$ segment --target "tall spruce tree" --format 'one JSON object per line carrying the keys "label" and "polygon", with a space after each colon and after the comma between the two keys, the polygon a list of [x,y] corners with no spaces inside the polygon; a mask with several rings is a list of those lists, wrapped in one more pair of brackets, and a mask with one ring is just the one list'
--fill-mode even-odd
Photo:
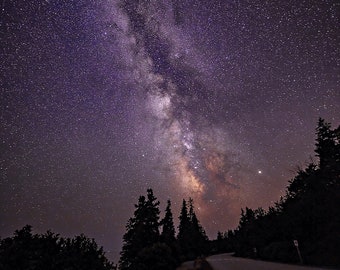
{"label": "tall spruce tree", "polygon": [[144,196],[140,196],[138,202],[135,206],[134,217],[130,218],[127,223],[126,228],[126,232],[123,237],[123,247],[121,252],[121,256],[119,264],[121,270],[133,270],[138,269],[138,263],[136,259],[143,249],[149,248],[159,241],[159,214],[160,212],[158,207],[159,203],[153,193],[152,189],[147,189],[147,200]]}
{"label": "tall spruce tree", "polygon": [[191,238],[193,242],[194,244],[195,242],[194,248],[194,252],[196,256],[201,255],[206,253],[206,248],[208,239],[204,230],[199,221],[194,210],[194,207],[192,198],[189,198],[189,210],[190,230]]}
{"label": "tall spruce tree", "polygon": [[339,181],[340,173],[340,125],[337,129],[331,130],[331,124],[326,122],[320,117],[316,131],[317,138],[316,141],[316,147],[315,151],[319,159],[319,165],[321,172],[330,182],[329,184],[334,184]]}
{"label": "tall spruce tree", "polygon": [[169,245],[175,241],[175,229],[173,221],[173,216],[171,210],[171,202],[169,199],[167,202],[167,206],[165,211],[165,215],[162,221],[161,222],[162,227],[161,240],[165,243]]}
{"label": "tall spruce tree", "polygon": [[193,259],[205,253],[206,251],[206,247],[208,238],[207,238],[204,230],[200,224],[195,213],[193,203],[193,201],[190,197],[189,202],[189,212],[188,210],[187,201],[183,200],[180,216],[179,232],[177,237],[182,253],[184,257],[183,259]]}
{"label": "tall spruce tree", "polygon": [[182,206],[179,218],[179,222],[177,239],[180,247],[182,256],[181,260],[190,259],[195,256],[193,254],[189,254],[190,252],[190,246],[191,242],[190,235],[190,222],[188,214],[187,204],[185,200],[183,198]]}
{"label": "tall spruce tree", "polygon": [[177,238],[180,243],[181,244],[186,242],[189,234],[190,221],[189,219],[187,205],[186,201],[183,198],[182,206],[179,218],[179,225],[178,229],[179,229]]}
{"label": "tall spruce tree", "polygon": [[194,210],[193,199],[191,198],[189,198],[189,218],[191,225],[192,228],[190,229],[195,233],[196,233],[204,238],[206,237],[205,232],[198,219]]}

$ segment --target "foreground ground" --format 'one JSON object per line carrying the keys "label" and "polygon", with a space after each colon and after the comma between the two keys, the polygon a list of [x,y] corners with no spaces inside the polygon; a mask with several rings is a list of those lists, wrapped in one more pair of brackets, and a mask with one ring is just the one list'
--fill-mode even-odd
{"label": "foreground ground", "polygon": [[206,262],[202,268],[194,268],[194,262],[186,262],[181,265],[177,270],[195,270],[193,269],[202,270],[242,270],[246,269],[257,270],[326,270],[326,268],[311,267],[294,265],[276,263],[257,260],[247,259],[234,257],[230,254],[221,254],[219,255],[215,255],[207,258],[208,265]]}

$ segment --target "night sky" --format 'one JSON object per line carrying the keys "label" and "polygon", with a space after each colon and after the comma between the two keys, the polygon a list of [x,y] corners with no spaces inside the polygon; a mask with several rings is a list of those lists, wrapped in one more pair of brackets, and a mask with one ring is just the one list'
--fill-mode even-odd
{"label": "night sky", "polygon": [[182,199],[192,197],[200,220],[210,238],[215,238],[218,230],[234,229],[238,224],[241,207],[267,207],[280,198],[298,166],[304,166],[314,154],[315,128],[319,117],[323,117],[335,127],[340,124],[339,49],[339,5],[337,1],[321,0],[284,1],[240,0],[139,0],[131,1],[109,0],[44,0],[1,0],[0,20],[0,91],[1,109],[0,118],[0,235],[3,239],[27,224],[32,224],[34,233],[42,233],[49,229],[64,236],[72,236],[84,233],[103,245],[109,257],[117,262],[127,219],[133,215],[134,203],[150,186],[161,203],[160,208],[163,214],[167,199],[171,198],[176,225]]}

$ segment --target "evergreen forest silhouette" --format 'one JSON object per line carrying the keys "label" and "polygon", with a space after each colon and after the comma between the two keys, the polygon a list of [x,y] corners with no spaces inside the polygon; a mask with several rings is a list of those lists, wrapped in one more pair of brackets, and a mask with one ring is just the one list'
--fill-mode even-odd
{"label": "evergreen forest silhouette", "polygon": [[242,209],[239,224],[236,229],[218,233],[216,240],[209,240],[195,213],[193,199],[183,200],[179,218],[178,234],[176,234],[171,207],[171,200],[167,201],[164,218],[160,219],[159,203],[152,190],[148,188],[146,196],[139,196],[133,216],[127,222],[120,259],[117,267],[107,259],[102,247],[98,247],[94,239],[90,239],[81,234],[72,239],[62,237],[49,231],[45,234],[32,234],[32,227],[27,225],[20,230],[15,231],[14,236],[2,239],[0,243],[0,270],[38,269],[83,269],[113,270],[118,268],[122,270],[173,270],[182,262],[213,254],[232,252],[237,256],[291,263],[340,267],[340,217],[339,213],[340,197],[340,126],[333,130],[330,124],[320,118],[317,126],[315,152],[319,163],[309,163],[305,169],[299,169],[295,177],[289,181],[285,195],[266,211],[262,208],[252,209],[248,208]]}

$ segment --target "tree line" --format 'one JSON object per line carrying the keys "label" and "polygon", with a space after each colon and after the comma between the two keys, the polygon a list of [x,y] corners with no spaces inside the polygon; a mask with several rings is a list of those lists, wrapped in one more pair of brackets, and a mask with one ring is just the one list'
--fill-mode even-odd
{"label": "tree line", "polygon": [[191,198],[187,201],[183,200],[179,218],[178,234],[176,235],[171,208],[171,200],[167,201],[164,218],[160,220],[159,202],[153,193],[153,189],[147,189],[147,196],[140,196],[138,202],[135,206],[134,216],[128,220],[126,227],[126,232],[123,237],[123,246],[119,263],[119,269],[124,270],[157,270],[155,269],[171,270],[175,269],[182,261],[194,259],[204,254],[208,254],[208,238],[195,213],[193,202]]}
{"label": "tree line", "polygon": [[[340,214],[339,210],[340,204],[340,126],[334,129],[323,119],[319,119],[316,134],[315,152],[318,159],[318,163],[313,162],[307,165],[305,169],[298,169],[296,176],[290,181],[286,189],[286,194],[266,211],[262,208],[254,209],[246,208],[241,210],[241,215],[238,227],[234,230],[229,230],[224,233],[219,232],[216,240],[212,241],[212,251],[216,253],[232,251],[238,256],[259,258],[277,261],[298,263],[302,258],[302,262],[308,264],[340,267]],[[297,248],[301,251],[301,259],[298,253]]]}
{"label": "tree line", "polygon": [[44,234],[32,234],[32,226],[26,225],[20,230],[16,230],[13,237],[4,238],[0,242],[0,270],[7,270],[67,270],[115,270],[116,268],[106,257],[102,247],[98,247],[94,239],[90,239],[82,234],[73,238],[64,238],[49,231]]}
{"label": "tree line", "polygon": [[[126,232],[123,237],[123,244],[119,266],[119,270],[174,270],[182,261],[191,260],[209,253],[208,238],[196,215],[192,199],[183,201],[179,219],[179,224],[177,237],[171,209],[171,200],[167,201],[164,218],[160,220],[159,202],[153,193],[153,189],[147,189],[147,196],[140,196],[135,207],[134,216],[129,219],[126,225]],[[102,247],[98,247],[94,239],[90,239],[82,234],[73,238],[65,238],[48,230],[45,234],[32,234],[32,228],[29,224],[20,229],[15,231],[14,236],[0,240],[0,270],[43,270],[47,269],[87,270],[116,270],[118,266],[108,260]]]}

